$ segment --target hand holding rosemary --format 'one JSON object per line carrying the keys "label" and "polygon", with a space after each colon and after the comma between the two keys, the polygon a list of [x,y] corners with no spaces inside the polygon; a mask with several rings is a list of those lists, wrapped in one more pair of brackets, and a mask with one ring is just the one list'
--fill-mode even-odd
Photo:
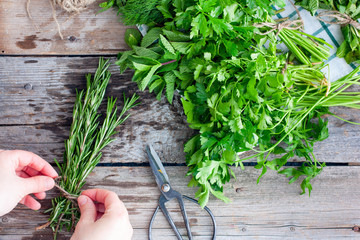
{"label": "hand holding rosemary", "polygon": [[[35,199],[44,199],[46,196],[46,192],[54,187],[54,180],[58,175],[54,168],[47,162],[36,154],[30,152],[17,150],[0,150],[0,217],[8,213],[20,203],[34,210],[40,210],[41,204]],[[32,193],[34,197],[30,195]]]}
{"label": "hand holding rosemary", "polygon": [[[23,204],[33,210],[39,210],[42,205],[34,198],[41,199],[45,199],[47,191],[54,187],[54,180],[58,175],[53,167],[47,162],[36,154],[30,152],[18,150],[0,150],[0,217],[8,213],[19,203]],[[75,231],[70,240],[95,239],[119,240],[118,239],[130,240],[133,232],[125,206],[114,192],[102,189],[90,189],[82,192],[77,199],[81,214],[80,220],[76,225]],[[33,198],[30,194],[34,194]]]}
{"label": "hand holding rosemary", "polygon": [[70,130],[69,138],[65,143],[65,150],[62,162],[55,161],[60,171],[60,177],[57,184],[63,195],[52,200],[52,208],[45,211],[50,213],[50,217],[49,221],[44,227],[49,225],[53,230],[55,234],[65,226],[68,231],[73,230],[79,218],[79,213],[76,201],[74,201],[79,195],[83,186],[86,182],[86,178],[100,161],[102,154],[101,150],[115,139],[111,138],[118,132],[114,130],[130,116],[125,114],[129,109],[136,105],[137,96],[133,95],[130,99],[124,97],[124,105],[119,114],[116,105],[116,100],[111,97],[107,99],[107,107],[104,120],[100,123],[98,110],[103,100],[107,86],[109,82],[111,73],[107,70],[110,64],[101,57],[94,78],[90,74],[86,75],[87,85],[86,91],[84,90],[77,92],[76,100],[73,111],[73,119]]}
{"label": "hand holding rosemary", "polygon": [[70,240],[98,239],[115,240],[123,239],[121,240],[130,240],[133,234],[133,230],[129,220],[128,212],[123,203],[119,199],[116,193],[101,189],[90,189],[82,192],[80,197],[78,199],[79,206],[81,214],[79,221],[76,226],[74,233]]}

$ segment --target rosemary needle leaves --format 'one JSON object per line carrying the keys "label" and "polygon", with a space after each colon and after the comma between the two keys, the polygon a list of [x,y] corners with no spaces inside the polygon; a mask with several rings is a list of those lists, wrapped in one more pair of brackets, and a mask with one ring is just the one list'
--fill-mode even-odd
{"label": "rosemary needle leaves", "polygon": [[69,139],[65,141],[65,151],[62,164],[55,159],[55,161],[60,171],[60,178],[58,182],[58,187],[64,196],[57,197],[52,200],[52,207],[46,211],[50,213],[50,218],[48,224],[53,230],[55,240],[58,231],[65,226],[69,232],[74,228],[80,214],[79,213],[75,199],[80,193],[82,188],[86,182],[86,178],[100,161],[102,154],[101,150],[115,139],[111,137],[118,132],[114,130],[130,116],[124,114],[135,105],[138,98],[135,94],[129,99],[124,96],[124,105],[119,115],[116,105],[116,99],[108,98],[105,118],[101,124],[99,119],[100,115],[98,111],[104,97],[106,89],[110,79],[111,74],[108,70],[109,65],[108,60],[100,58],[97,70],[93,78],[90,73],[86,75],[87,85],[86,91],[84,90],[77,92],[76,100],[73,111],[73,119],[70,130]]}

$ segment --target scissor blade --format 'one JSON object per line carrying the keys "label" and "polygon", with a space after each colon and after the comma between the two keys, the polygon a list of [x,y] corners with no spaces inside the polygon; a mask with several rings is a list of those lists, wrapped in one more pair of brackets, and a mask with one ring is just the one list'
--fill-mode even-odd
{"label": "scissor blade", "polygon": [[149,158],[150,165],[154,174],[159,188],[161,189],[162,185],[166,183],[169,183],[169,179],[164,167],[160,159],[155,151],[151,145],[148,145],[146,148],[147,153]]}

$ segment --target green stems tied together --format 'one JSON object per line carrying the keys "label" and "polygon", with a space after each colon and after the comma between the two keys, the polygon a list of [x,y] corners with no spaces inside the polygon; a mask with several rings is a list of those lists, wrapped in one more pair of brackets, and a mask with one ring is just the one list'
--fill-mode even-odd
{"label": "green stems tied together", "polygon": [[[351,85],[359,84],[358,69],[337,81],[330,83],[327,76],[321,71],[329,57],[332,46],[321,39],[298,30],[303,26],[302,20],[273,20],[276,13],[272,7],[282,8],[286,6],[282,0],[238,1],[201,0],[197,1],[160,1],[153,10],[159,10],[163,16],[162,22],[146,21],[149,28],[144,38],[137,30],[129,29],[125,35],[125,41],[131,49],[119,54],[117,63],[120,67],[120,71],[130,68],[135,70],[133,81],[138,83],[140,90],[148,89],[160,99],[163,93],[171,104],[175,90],[182,95],[182,105],[190,128],[197,130],[198,134],[191,138],[185,145],[186,163],[189,168],[188,175],[192,177],[189,186],[199,187],[196,196],[201,206],[205,206],[212,195],[227,202],[230,200],[223,194],[225,185],[235,175],[231,166],[242,166],[242,161],[256,157],[258,162],[255,168],[261,170],[260,178],[270,169],[291,178],[290,183],[302,178],[301,188],[304,194],[307,189],[310,195],[312,188],[310,181],[321,172],[325,165],[316,159],[313,152],[316,141],[322,141],[328,137],[327,121],[323,116],[330,113],[329,106],[341,106],[360,108],[358,93],[344,91]],[[296,168],[286,168],[287,161],[295,156],[304,159],[303,165]],[[254,152],[253,156],[241,158],[239,152]],[[284,43],[288,52],[280,45]],[[107,6],[113,2],[109,0]]]}
{"label": "green stems tied together", "polygon": [[[124,96],[124,105],[119,114],[116,105],[116,100],[112,97],[108,98],[105,118],[101,124],[98,111],[105,95],[106,88],[109,82],[111,74],[108,70],[109,65],[108,61],[101,58],[99,62],[98,68],[93,78],[90,73],[86,75],[87,83],[87,88],[77,93],[76,100],[73,111],[73,119],[70,131],[69,139],[65,141],[65,151],[62,164],[55,159],[56,164],[59,168],[61,177],[58,183],[58,187],[72,196],[76,196],[80,194],[88,176],[99,162],[102,155],[101,150],[113,141],[112,136],[117,133],[116,128],[121,124],[130,116],[125,113],[136,104],[138,98],[135,94],[129,99]],[[76,203],[73,198],[68,198],[63,193],[63,196],[54,198],[52,202],[53,207],[46,211],[50,212],[50,218],[48,223],[55,233],[55,240],[57,232],[65,226],[69,231],[73,229],[79,217],[79,213]]]}

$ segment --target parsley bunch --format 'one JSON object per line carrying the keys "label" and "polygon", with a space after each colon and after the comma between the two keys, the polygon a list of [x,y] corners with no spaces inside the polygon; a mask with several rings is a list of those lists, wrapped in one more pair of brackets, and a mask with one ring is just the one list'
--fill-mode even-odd
{"label": "parsley bunch", "polygon": [[[290,183],[303,176],[301,187],[304,193],[306,189],[311,192],[310,180],[320,173],[325,164],[319,162],[313,154],[314,142],[325,140],[328,136],[327,121],[320,117],[329,113],[329,106],[343,106],[359,108],[360,96],[355,92],[344,92],[350,85],[359,83],[358,68],[347,76],[331,84],[321,70],[325,65],[321,62],[329,57],[329,46],[322,40],[295,30],[283,29],[278,33],[274,31],[262,36],[267,27],[255,27],[256,23],[273,22],[272,18],[275,14],[272,5],[284,6],[283,0],[244,0],[240,1],[228,0],[208,0],[172,1],[164,0],[156,7],[162,12],[165,22],[151,27],[143,38],[135,29],[128,30],[125,40],[132,49],[121,53],[117,62],[121,71],[131,68],[135,70],[133,78],[141,90],[149,89],[159,100],[164,92],[168,101],[172,102],[175,89],[182,95],[182,104],[190,127],[199,131],[185,144],[186,162],[189,167],[188,175],[193,176],[189,186],[199,186],[196,196],[203,207],[207,204],[210,194],[227,202],[229,200],[223,193],[223,187],[234,174],[230,166],[243,166],[242,161],[257,157],[256,168],[261,170],[260,178],[269,168],[291,178]],[[295,156],[306,159],[301,167],[295,168],[283,168],[288,160]],[[278,47],[283,42],[289,49],[288,53],[283,52]],[[242,152],[251,152],[252,156],[240,158]],[[270,155],[279,156],[270,160]]]}

